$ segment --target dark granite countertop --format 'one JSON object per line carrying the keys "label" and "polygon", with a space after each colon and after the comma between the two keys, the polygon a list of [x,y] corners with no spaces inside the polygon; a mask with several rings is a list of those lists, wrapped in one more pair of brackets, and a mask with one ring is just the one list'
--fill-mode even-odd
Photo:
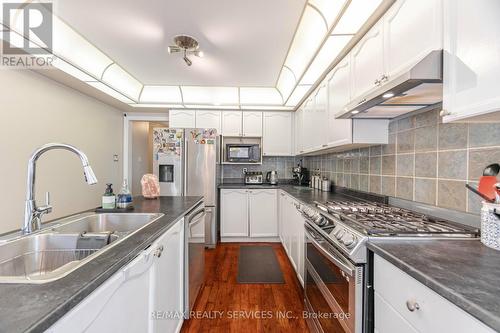
{"label": "dark granite countertop", "polygon": [[135,213],[164,213],[163,217],[137,232],[68,275],[58,280],[42,284],[0,284],[0,332],[43,332],[69,311],[122,267],[128,263],[183,216],[202,200],[202,197],[162,197],[157,200],[146,200],[138,197],[134,199]]}
{"label": "dark granite countertop", "polygon": [[372,251],[396,266],[437,293],[495,330],[500,332],[500,252],[484,246],[478,239],[473,240],[426,240],[410,241],[406,240],[388,241],[377,240],[368,242],[368,248]]}

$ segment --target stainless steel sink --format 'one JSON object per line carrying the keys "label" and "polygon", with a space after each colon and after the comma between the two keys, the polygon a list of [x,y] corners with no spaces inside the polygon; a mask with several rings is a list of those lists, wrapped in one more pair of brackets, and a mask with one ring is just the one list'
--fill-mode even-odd
{"label": "stainless steel sink", "polygon": [[144,226],[160,216],[160,214],[123,213],[103,213],[101,214],[94,214],[82,217],[73,221],[55,227],[51,230],[61,232],[89,232],[94,233],[110,231],[112,232],[127,233],[138,229]]}
{"label": "stainless steel sink", "polygon": [[53,222],[46,228],[35,234],[15,238],[0,243],[0,283],[44,283],[56,280],[65,276],[125,239],[143,227],[163,216],[163,214],[92,214],[79,215]]}

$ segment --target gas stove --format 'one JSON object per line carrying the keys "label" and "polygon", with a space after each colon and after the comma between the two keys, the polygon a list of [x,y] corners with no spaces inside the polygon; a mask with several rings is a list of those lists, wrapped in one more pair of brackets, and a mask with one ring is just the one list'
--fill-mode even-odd
{"label": "gas stove", "polygon": [[302,206],[300,210],[311,226],[319,232],[348,257],[352,261],[356,263],[366,263],[366,242],[371,238],[386,239],[406,237],[408,239],[448,238],[469,239],[478,237],[479,230],[475,228],[417,213],[409,210],[380,203],[347,198],[322,202],[314,202],[313,206]]}

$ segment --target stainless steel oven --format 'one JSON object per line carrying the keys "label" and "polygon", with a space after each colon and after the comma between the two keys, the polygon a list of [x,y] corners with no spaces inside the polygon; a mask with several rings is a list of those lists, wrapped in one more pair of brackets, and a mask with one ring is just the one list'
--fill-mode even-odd
{"label": "stainless steel oven", "polygon": [[305,266],[306,270],[305,279],[305,296],[306,308],[309,314],[307,318],[310,329],[314,332],[337,333],[342,332],[361,333],[363,329],[363,289],[364,265],[355,265],[348,258],[313,227],[305,223],[305,241],[306,257]]}

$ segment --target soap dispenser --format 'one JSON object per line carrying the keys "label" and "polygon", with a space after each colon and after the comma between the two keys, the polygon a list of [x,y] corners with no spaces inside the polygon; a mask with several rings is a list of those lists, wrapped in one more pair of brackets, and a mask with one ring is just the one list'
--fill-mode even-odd
{"label": "soap dispenser", "polygon": [[126,179],[123,180],[122,188],[120,194],[118,194],[117,199],[117,208],[124,209],[131,209],[132,207],[132,196],[130,192],[128,187],[128,183]]}
{"label": "soap dispenser", "polygon": [[102,197],[102,208],[105,209],[115,209],[116,205],[116,198],[112,188],[112,185],[113,184],[110,183],[106,184],[107,187]]}

